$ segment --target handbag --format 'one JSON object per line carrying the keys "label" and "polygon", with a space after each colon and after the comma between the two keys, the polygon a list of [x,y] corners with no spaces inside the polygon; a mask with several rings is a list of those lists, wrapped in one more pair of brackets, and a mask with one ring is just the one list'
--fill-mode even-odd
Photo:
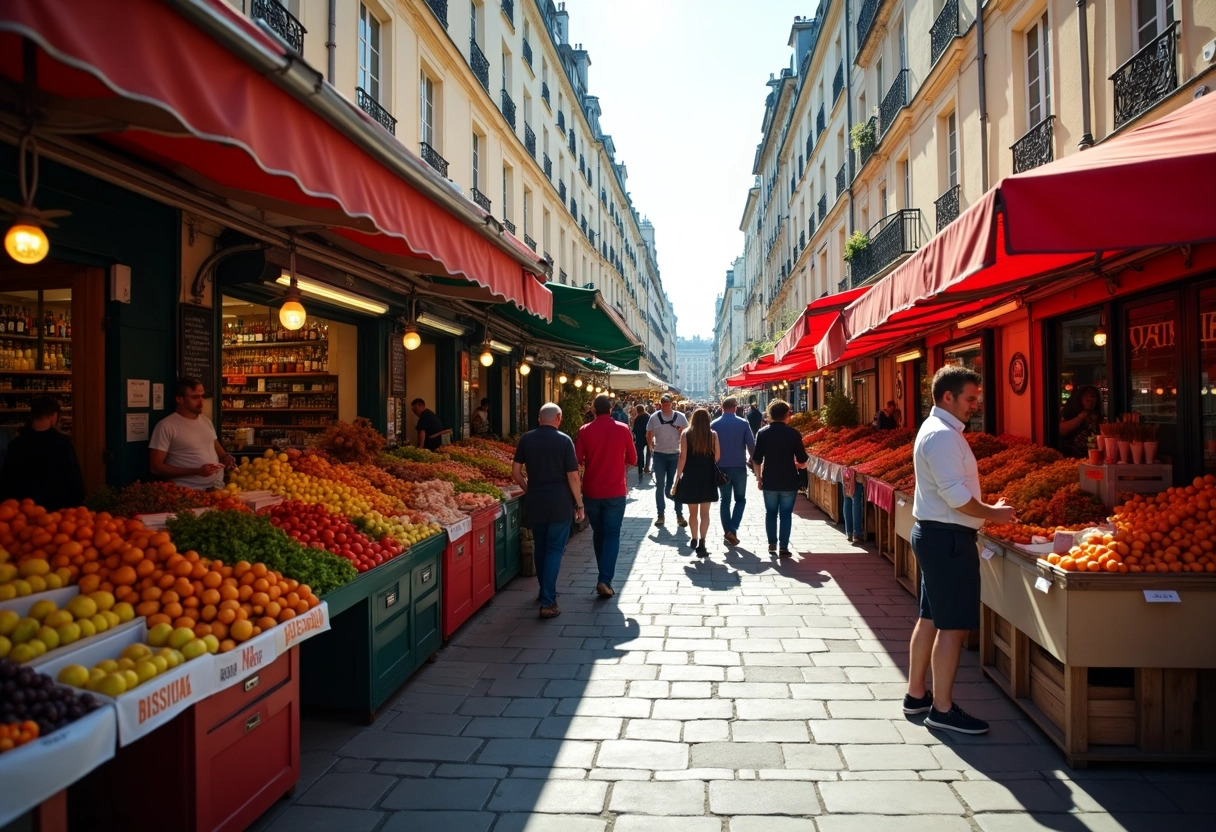
{"label": "handbag", "polygon": [[714,469],[714,480],[716,485],[720,487],[727,485],[730,481],[730,477],[715,464]]}

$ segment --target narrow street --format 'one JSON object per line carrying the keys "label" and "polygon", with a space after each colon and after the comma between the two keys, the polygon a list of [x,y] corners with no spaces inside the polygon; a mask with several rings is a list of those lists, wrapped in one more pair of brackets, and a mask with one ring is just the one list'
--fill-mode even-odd
{"label": "narrow street", "polygon": [[1113,766],[1070,770],[1057,750],[981,673],[975,652],[965,652],[955,695],[968,711],[993,723],[988,736],[966,737],[931,732],[900,710],[909,635],[917,608],[896,582],[887,559],[854,545],[803,497],[797,502],[790,562],[767,557],[762,503],[752,485],[739,548],[722,546],[715,505],[708,562],[693,557],[669,507],[667,528],[655,529],[653,487],[645,483],[630,490],[615,599],[597,600],[590,531],[575,535],[566,551],[559,587],[562,616],[549,622],[537,619],[534,578],[517,578],[406,685],[370,728],[318,717],[302,722],[302,775],[294,796],[281,801],[252,828],[269,832],[340,829],[349,832],[519,832],[768,832],[873,830],[1172,830],[1216,824],[1216,777],[1209,768]]}

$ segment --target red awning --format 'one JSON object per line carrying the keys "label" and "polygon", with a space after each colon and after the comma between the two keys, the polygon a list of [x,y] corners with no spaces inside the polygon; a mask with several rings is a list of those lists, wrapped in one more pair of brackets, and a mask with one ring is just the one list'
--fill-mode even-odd
{"label": "red awning", "polygon": [[1138,127],[1093,149],[1006,179],[862,296],[840,312],[814,350],[824,367],[893,347],[920,334],[994,306],[1062,272],[1092,261],[1099,255],[1117,255],[1130,250],[1200,243],[1216,238],[1216,95],[1199,99],[1149,125]]}
{"label": "red awning", "polygon": [[773,354],[776,361],[783,361],[786,355],[792,351],[801,349],[811,351],[822,338],[825,331],[840,310],[867,292],[870,287],[861,287],[820,298],[810,303],[803,312],[776,345]]}
{"label": "red awning", "polygon": [[[194,11],[224,23],[229,43],[217,40],[160,0],[114,0],[104,3],[80,3],[69,0],[10,0],[0,6],[0,76],[19,83],[24,79],[22,38],[37,43],[37,88],[55,112],[85,115],[107,125],[96,138],[162,168],[213,194],[301,220],[300,225],[322,227],[339,245],[344,238],[365,249],[408,260],[414,271],[465,278],[487,289],[493,295],[550,320],[553,298],[543,283],[544,264],[504,232],[501,246],[474,226],[487,215],[470,203],[463,218],[424,192],[424,187],[455,187],[425,170],[425,163],[389,136],[370,135],[379,159],[367,148],[364,130],[377,123],[322,82],[313,96],[297,95],[275,73],[289,74],[283,48],[222,0],[195,0]],[[322,114],[322,99],[362,124],[344,129]],[[416,171],[412,184],[400,170]],[[250,53],[264,66],[252,65]]]}
{"label": "red awning", "polygon": [[725,380],[728,387],[747,387],[758,386],[777,381],[788,381],[817,371],[817,363],[812,351],[800,350],[789,353],[786,361],[776,362],[771,353],[748,365],[737,374]]}

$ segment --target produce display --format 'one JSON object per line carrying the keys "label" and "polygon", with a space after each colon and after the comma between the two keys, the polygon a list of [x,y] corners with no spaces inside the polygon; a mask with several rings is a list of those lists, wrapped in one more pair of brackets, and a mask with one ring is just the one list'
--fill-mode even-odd
{"label": "produce display", "polygon": [[50,677],[5,659],[0,659],[0,754],[43,735],[47,735],[97,709],[101,704],[90,693],[79,694],[67,688],[58,686]]}
{"label": "produce display", "polygon": [[173,513],[213,507],[247,510],[246,506],[233,496],[219,491],[201,491],[177,485],[168,481],[142,482],[138,481],[117,491],[107,486],[100,489],[87,499],[87,507],[95,512],[107,512],[112,515],[131,517],[144,514]]}
{"label": "produce display", "polygon": [[184,662],[206,655],[220,652],[219,641],[215,635],[197,636],[194,631],[184,627],[176,629],[161,623],[148,632],[149,643],[138,642],[125,646],[116,658],[108,658],[100,661],[90,668],[77,664],[65,665],[56,677],[59,683],[113,697],[134,689]]}
{"label": "produce display", "polygon": [[95,596],[81,595],[72,598],[60,609],[53,600],[46,599],[35,602],[24,618],[10,610],[0,610],[0,658],[5,657],[18,664],[25,663],[48,652],[109,629],[134,618],[136,613],[130,603],[116,603],[111,593],[98,591]]}
{"label": "produce display", "polygon": [[291,538],[304,546],[327,551],[350,561],[358,572],[365,572],[401,554],[403,547],[388,534],[376,541],[369,538],[344,517],[331,514],[322,506],[287,501],[264,511],[270,523],[284,531]]}

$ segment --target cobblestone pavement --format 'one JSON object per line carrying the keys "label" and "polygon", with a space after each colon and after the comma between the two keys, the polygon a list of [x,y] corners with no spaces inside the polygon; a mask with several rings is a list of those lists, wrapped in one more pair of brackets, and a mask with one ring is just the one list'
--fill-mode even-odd
{"label": "cobblestone pavement", "polygon": [[1114,766],[1072,771],[1054,746],[980,673],[975,652],[965,652],[955,695],[969,711],[993,723],[987,737],[963,737],[932,732],[901,712],[909,634],[917,612],[913,600],[895,581],[888,560],[850,543],[803,497],[797,502],[790,562],[767,557],[762,502],[751,487],[740,547],[724,547],[714,505],[708,562],[693,557],[669,507],[666,528],[655,529],[653,488],[647,483],[630,491],[614,599],[597,601],[590,531],[575,535],[567,549],[559,582],[561,617],[538,620],[534,578],[517,578],[455,635],[434,664],[423,666],[369,728],[324,718],[302,723],[302,774],[294,796],[281,801],[253,827],[268,832],[339,830],[346,832],[667,832],[775,832],[1084,830],[1216,828],[1216,775],[1210,767]]}

